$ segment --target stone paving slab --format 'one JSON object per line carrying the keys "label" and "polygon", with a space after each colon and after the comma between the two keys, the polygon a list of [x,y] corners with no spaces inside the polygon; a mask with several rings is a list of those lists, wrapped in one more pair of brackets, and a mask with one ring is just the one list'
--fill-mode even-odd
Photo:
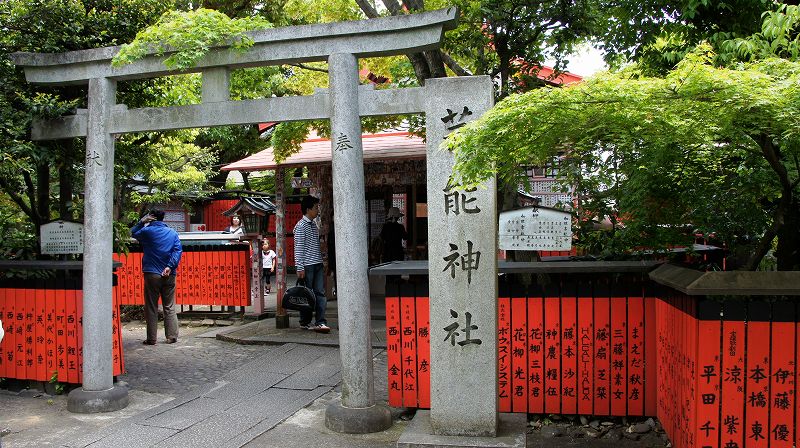
{"label": "stone paving slab", "polygon": [[144,446],[150,446],[158,444],[178,432],[178,430],[172,429],[150,427],[143,431],[139,425],[131,425],[122,430],[89,445],[90,448],[138,448]]}
{"label": "stone paving slab", "polygon": [[[275,319],[267,319],[250,323],[224,331],[214,332],[217,339],[224,341],[247,345],[277,345],[293,343],[295,344],[312,345],[328,347],[339,347],[339,336],[336,318],[329,318],[329,324],[332,329],[330,333],[324,334],[300,329],[298,319],[290,316],[290,329],[278,329],[275,325]],[[373,348],[386,348],[386,325],[385,320],[372,320],[372,342]]]}
{"label": "stone paving slab", "polygon": [[110,437],[115,437],[118,433],[134,431],[140,431],[140,429],[133,429],[148,419],[156,415],[163,413],[180,406],[193,400],[197,397],[197,394],[203,394],[213,390],[221,385],[216,382],[209,383],[189,393],[145,411],[115,424],[96,431],[85,433],[64,443],[63,446],[71,448],[84,448]]}
{"label": "stone paving slab", "polygon": [[[264,372],[291,374],[307,367],[325,354],[337,350],[315,346],[297,345],[292,344],[290,351],[283,355],[275,358],[271,357],[264,367]],[[339,365],[338,363],[334,366],[338,371]]]}
{"label": "stone paving slab", "polygon": [[202,423],[195,425],[168,438],[162,442],[162,446],[167,446],[173,448],[215,447],[223,445],[231,439],[231,437],[243,433],[262,421],[263,416],[258,416],[252,415],[246,416],[223,413],[214,415],[202,421]]}
{"label": "stone paving slab", "polygon": [[264,417],[288,407],[294,402],[301,399],[307,392],[303,390],[284,389],[276,388],[271,388],[261,393],[253,396],[225,410],[228,414],[245,416],[252,415],[258,415]]}
{"label": "stone paving slab", "polygon": [[262,392],[276,385],[288,376],[284,374],[270,373],[265,373],[260,375],[254,375],[242,381],[229,382],[203,395],[205,397],[221,400],[237,402]]}
{"label": "stone paving slab", "polygon": [[[291,403],[278,414],[273,414],[248,430],[232,438],[226,443],[220,446],[224,448],[238,448],[247,444],[253,440],[276,426],[284,420],[294,414],[319,398],[331,390],[331,387],[319,387],[311,391],[306,392],[300,399]],[[293,446],[294,444],[287,440],[287,446]],[[284,416],[279,418],[280,413]]]}
{"label": "stone paving slab", "polygon": [[338,351],[329,351],[329,352],[313,361],[278,383],[276,387],[295,389],[313,390],[319,386],[335,386],[341,381],[341,361]]}
{"label": "stone paving slab", "polygon": [[142,425],[183,430],[217,413],[224,411],[230,405],[225,401],[201,396],[184,404],[156,415],[144,421]]}

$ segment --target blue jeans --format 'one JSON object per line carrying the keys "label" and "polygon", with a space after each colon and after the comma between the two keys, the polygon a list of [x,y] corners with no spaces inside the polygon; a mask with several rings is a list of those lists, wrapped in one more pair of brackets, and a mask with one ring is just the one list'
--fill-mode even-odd
{"label": "blue jeans", "polygon": [[[324,281],[324,269],[322,263],[311,265],[304,266],[305,278],[305,284],[308,288],[312,289],[315,295],[316,301],[315,311],[316,315],[316,325],[327,324],[325,316],[327,301],[325,296]],[[300,325],[310,324],[312,319],[311,311],[300,311]]]}

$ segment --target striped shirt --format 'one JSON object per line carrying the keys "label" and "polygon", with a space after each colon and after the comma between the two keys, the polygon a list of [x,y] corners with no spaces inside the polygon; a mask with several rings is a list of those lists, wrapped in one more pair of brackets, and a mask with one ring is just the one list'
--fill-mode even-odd
{"label": "striped shirt", "polygon": [[297,271],[304,271],[306,266],[323,263],[320,247],[320,240],[318,228],[315,223],[305,215],[294,227],[294,237],[295,263]]}

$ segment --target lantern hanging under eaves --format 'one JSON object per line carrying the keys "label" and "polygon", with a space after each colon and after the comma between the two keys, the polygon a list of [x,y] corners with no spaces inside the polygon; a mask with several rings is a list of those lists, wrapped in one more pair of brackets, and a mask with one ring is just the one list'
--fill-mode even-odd
{"label": "lantern hanging under eaves", "polygon": [[255,234],[259,233],[262,226],[262,217],[259,215],[251,211],[241,210],[239,215],[242,219],[246,234]]}

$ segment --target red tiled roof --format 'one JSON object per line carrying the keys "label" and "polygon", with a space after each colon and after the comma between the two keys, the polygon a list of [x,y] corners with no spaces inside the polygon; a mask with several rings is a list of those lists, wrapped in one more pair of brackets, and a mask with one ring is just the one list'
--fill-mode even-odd
{"label": "red tiled roof", "polygon": [[557,77],[552,77],[555,72],[552,67],[544,66],[539,66],[536,75],[539,79],[556,86],[563,85],[568,85],[580,82],[584,79],[580,76],[569,72],[561,72]]}
{"label": "red tiled roof", "polygon": [[[221,168],[224,172],[233,170],[246,171],[272,170],[280,166],[285,167],[300,166],[331,162],[331,143],[329,139],[311,138],[302,144],[299,152],[293,155],[279,165],[275,162],[272,147]],[[407,132],[393,132],[392,133],[362,134],[362,143],[365,161],[411,159],[424,159],[426,155],[426,144],[422,139]]]}

